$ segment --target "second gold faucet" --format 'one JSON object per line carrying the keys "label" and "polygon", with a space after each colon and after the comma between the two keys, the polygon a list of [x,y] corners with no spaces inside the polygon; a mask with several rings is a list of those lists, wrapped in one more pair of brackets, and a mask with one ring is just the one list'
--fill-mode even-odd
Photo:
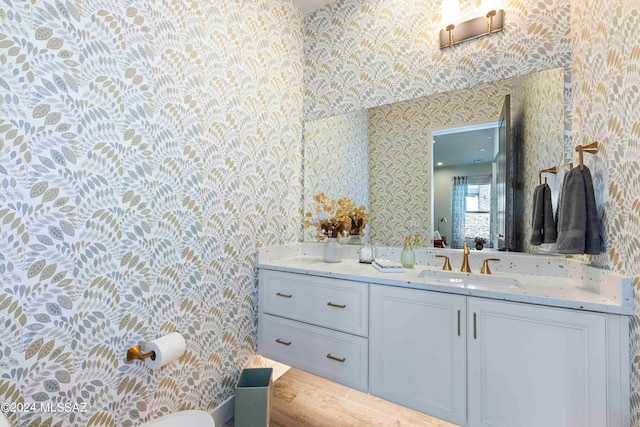
{"label": "second gold faucet", "polygon": [[[464,248],[463,257],[463,261],[460,272],[471,273],[469,262],[469,258],[470,250],[468,245],[465,241],[463,248]],[[488,261],[494,261],[496,262],[501,260],[493,257],[485,259],[481,270],[481,274],[491,274],[491,270],[489,268]]]}
{"label": "second gold faucet", "polygon": [[468,260],[470,251],[468,244],[465,241],[463,248],[464,248],[463,263],[460,271],[462,272],[471,273],[471,271]]}

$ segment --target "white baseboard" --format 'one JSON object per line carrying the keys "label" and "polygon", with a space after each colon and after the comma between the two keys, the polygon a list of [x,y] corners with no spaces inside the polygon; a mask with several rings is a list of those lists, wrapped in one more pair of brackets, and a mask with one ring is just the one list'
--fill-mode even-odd
{"label": "white baseboard", "polygon": [[224,402],[214,409],[212,415],[214,419],[216,427],[221,427],[234,416],[234,396],[232,396],[227,399]]}
{"label": "white baseboard", "polygon": [[272,380],[274,382],[288,370],[290,366],[281,363],[267,358],[263,356],[259,355],[255,355],[253,362],[247,367],[269,367],[273,368],[273,373]]}

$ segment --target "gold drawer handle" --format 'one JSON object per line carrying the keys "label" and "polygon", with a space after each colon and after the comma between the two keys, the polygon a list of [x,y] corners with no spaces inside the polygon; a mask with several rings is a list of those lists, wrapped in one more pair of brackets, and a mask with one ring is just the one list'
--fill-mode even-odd
{"label": "gold drawer handle", "polygon": [[278,338],[278,339],[275,340],[276,343],[282,344],[287,346],[291,345],[292,342],[290,341],[284,341]]}
{"label": "gold drawer handle", "polygon": [[291,298],[292,296],[292,294],[284,294],[279,292],[275,295],[286,298]]}
{"label": "gold drawer handle", "polygon": [[326,357],[329,359],[337,361],[343,363],[346,361],[346,358],[340,358],[333,356],[329,353]]}
{"label": "gold drawer handle", "polygon": [[328,301],[327,306],[338,308],[344,309],[345,307],[346,309],[346,305],[342,305],[331,303],[333,302],[329,302]]}

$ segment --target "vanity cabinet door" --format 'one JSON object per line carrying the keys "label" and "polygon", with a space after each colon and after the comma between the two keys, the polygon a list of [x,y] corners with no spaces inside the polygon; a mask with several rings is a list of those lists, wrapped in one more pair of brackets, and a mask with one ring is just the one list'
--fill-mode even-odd
{"label": "vanity cabinet door", "polygon": [[566,427],[607,426],[607,341],[606,336],[607,316],[603,314],[559,309],[525,304],[503,302],[470,297],[468,301],[468,318],[469,426]]}
{"label": "vanity cabinet door", "polygon": [[369,337],[370,393],[380,397],[460,425],[466,425],[466,367],[465,306],[466,297],[462,296],[388,286],[370,285],[370,333]]}

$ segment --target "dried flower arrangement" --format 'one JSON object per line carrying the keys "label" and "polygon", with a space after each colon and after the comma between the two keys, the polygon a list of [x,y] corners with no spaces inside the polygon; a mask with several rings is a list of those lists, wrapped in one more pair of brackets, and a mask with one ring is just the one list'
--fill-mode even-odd
{"label": "dried flower arrangement", "polygon": [[304,227],[313,227],[317,229],[316,238],[320,242],[326,237],[333,238],[337,238],[349,235],[355,235],[364,236],[365,231],[365,227],[370,217],[366,210],[365,206],[356,207],[352,200],[345,198],[340,198],[337,202],[331,199],[321,192],[316,195],[315,200],[320,204],[315,207],[315,212],[305,212]]}
{"label": "dried flower arrangement", "polygon": [[349,234],[353,236],[359,236],[363,237],[365,234],[365,228],[368,221],[370,217],[370,213],[366,213],[366,207],[362,206],[356,207],[354,203],[350,200],[346,198],[345,207],[349,212],[348,215],[351,220],[351,226],[349,230]]}

